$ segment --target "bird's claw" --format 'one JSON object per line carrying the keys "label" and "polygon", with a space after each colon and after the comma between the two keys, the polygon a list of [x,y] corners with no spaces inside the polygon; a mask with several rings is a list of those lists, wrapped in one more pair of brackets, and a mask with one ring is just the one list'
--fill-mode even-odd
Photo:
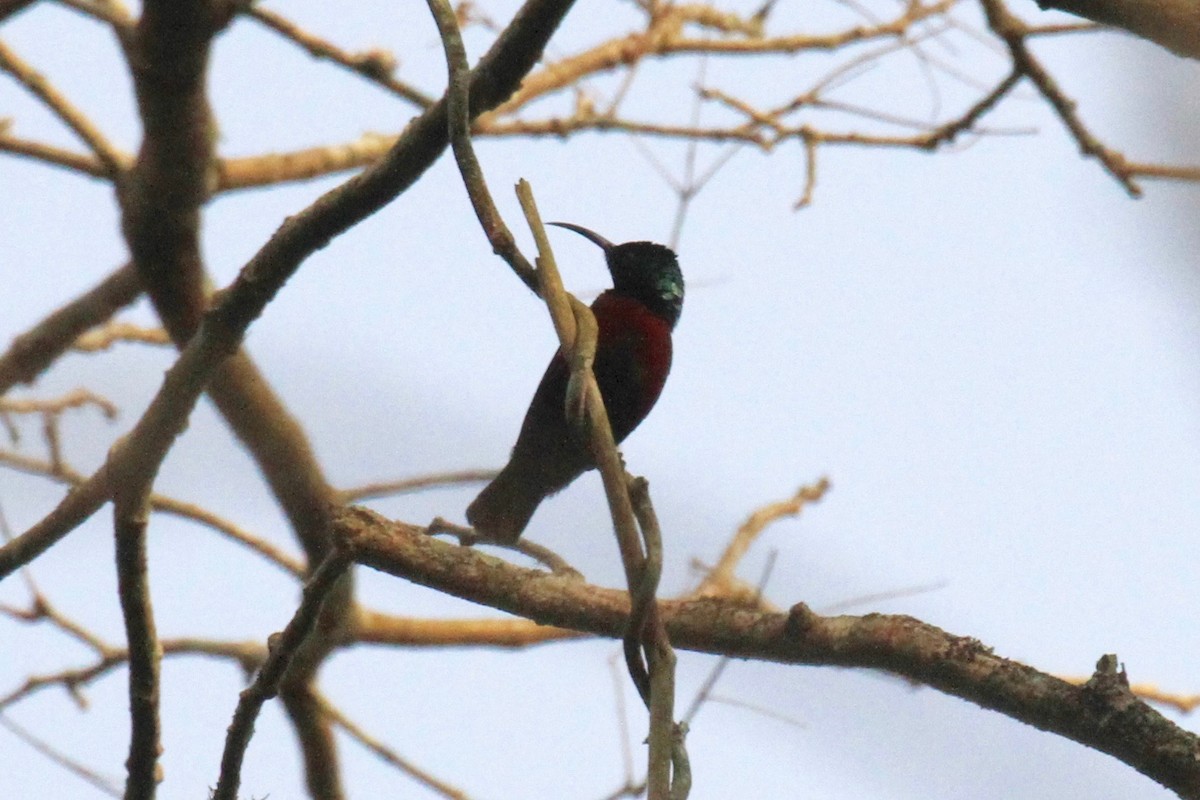
{"label": "bird's claw", "polygon": [[564,402],[566,418],[575,425],[586,426],[589,419],[587,377],[590,371],[590,364],[573,364],[569,376],[565,393]]}

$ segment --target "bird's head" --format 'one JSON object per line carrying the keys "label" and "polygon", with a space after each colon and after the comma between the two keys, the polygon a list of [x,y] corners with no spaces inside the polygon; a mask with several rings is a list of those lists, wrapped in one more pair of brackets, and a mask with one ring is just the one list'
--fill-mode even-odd
{"label": "bird's head", "polygon": [[681,314],[685,290],[683,276],[675,253],[666,246],[646,241],[629,242],[617,245],[588,229],[570,223],[552,222],[550,224],[573,231],[595,243],[604,251],[607,265],[612,277],[615,291],[639,301],[674,327]]}

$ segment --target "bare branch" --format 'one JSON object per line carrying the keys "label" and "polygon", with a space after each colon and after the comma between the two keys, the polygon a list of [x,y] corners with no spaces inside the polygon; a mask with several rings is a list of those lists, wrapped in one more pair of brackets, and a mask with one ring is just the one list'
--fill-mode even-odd
{"label": "bare branch", "polygon": [[519,649],[539,644],[579,638],[585,635],[575,631],[538,624],[526,619],[422,619],[396,616],[367,609],[358,609],[348,638],[355,642],[398,646],[447,647],[482,646]]}
{"label": "bare branch", "polygon": [[343,503],[360,502],[364,500],[413,492],[427,488],[484,482],[492,479],[497,475],[497,470],[463,470],[425,475],[391,481],[373,483],[338,491],[338,500]]}
{"label": "bare branch", "polygon": [[86,389],[78,388],[57,398],[12,399],[0,396],[0,418],[5,424],[14,443],[18,440],[18,428],[10,419],[11,414],[35,414],[41,417],[43,435],[50,454],[50,469],[56,473],[65,467],[61,451],[60,420],[65,411],[86,406],[96,406],[109,421],[116,418],[118,412],[116,406],[106,399]]}
{"label": "bare branch", "polygon": [[140,292],[140,284],[136,272],[130,264],[116,271],[95,287],[54,312],[32,329],[16,337],[6,352],[0,355],[0,396],[18,383],[30,383],[56,360],[85,331],[107,320],[120,309],[133,302]]}
{"label": "bare branch", "polygon": [[496,254],[501,256],[530,290],[539,293],[538,275],[517,247],[511,232],[501,216],[488,190],[482,169],[475,155],[470,135],[469,66],[455,15],[447,0],[428,0],[428,5],[438,27],[446,58],[449,76],[447,94],[448,137],[467,191],[480,223]]}
{"label": "bare branch", "polygon": [[149,483],[142,485],[119,486],[114,494],[114,515],[119,593],[128,643],[129,697],[131,728],[125,794],[126,800],[153,800],[160,777],[158,756],[161,751],[161,728],[159,716],[159,671],[161,656],[150,596],[146,541],[148,518],[147,502]]}
{"label": "bare branch", "polygon": [[469,796],[461,790],[438,778],[397,753],[348,718],[324,697],[318,697],[317,701],[322,712],[353,738],[384,761],[412,778],[435,793],[452,800],[469,800]]}
{"label": "bare branch", "polygon": [[148,328],[125,322],[113,321],[98,326],[78,337],[72,345],[72,349],[79,352],[96,352],[106,350],[118,342],[132,342],[156,345],[171,345],[170,338],[162,328]]}
{"label": "bare branch", "polygon": [[[695,595],[701,597],[724,593],[724,589],[732,580],[737,566],[759,535],[772,523],[785,517],[796,516],[809,504],[819,502],[830,488],[829,478],[823,477],[815,483],[800,487],[790,499],[765,505],[756,510],[744,521],[726,547],[719,560],[697,589]],[[756,589],[755,596],[761,592]]]}
{"label": "bare branch", "polygon": [[293,181],[302,181],[365,167],[379,160],[395,143],[398,137],[367,132],[353,142],[315,147],[283,154],[268,154],[250,157],[222,159],[217,162],[216,192],[273,185]]}
{"label": "bare branch", "polygon": [[108,173],[100,160],[94,157],[44,143],[13,136],[6,131],[4,125],[0,123],[0,150],[49,164],[82,173],[91,177],[102,178],[108,177]]}
{"label": "bare branch", "polygon": [[579,54],[549,65],[529,76],[512,98],[483,119],[484,124],[490,124],[492,118],[507,115],[538,97],[575,85],[582,76],[605,72],[650,57],[660,57],[672,54],[790,54],[802,51],[832,50],[849,44],[902,36],[914,23],[945,12],[958,0],[937,0],[928,4],[918,1],[904,4],[904,10],[893,19],[871,26],[857,26],[829,35],[745,36],[726,38],[688,38],[683,32],[687,23],[711,21],[711,8],[697,4],[665,7],[652,17],[646,31],[611,40]]}
{"label": "bare branch", "polygon": [[23,10],[36,1],[34,0],[0,0],[0,23]]}
{"label": "bare branch", "polygon": [[[51,673],[28,676],[21,686],[0,697],[0,710],[13,705],[44,689],[58,686],[68,692],[82,708],[88,704],[82,693],[83,687],[129,662],[128,649],[105,647],[94,648],[98,658],[93,664],[80,668],[66,669]],[[236,661],[248,676],[261,665],[267,656],[267,649],[258,641],[224,641],[194,638],[160,639],[162,656],[199,655]],[[29,621],[24,615],[14,614],[8,609],[3,609],[12,616]]]}
{"label": "bare branch", "polygon": [[1031,53],[1025,41],[1029,28],[1009,11],[1002,0],[981,0],[991,29],[1005,42],[1011,55],[1015,71],[1030,78],[1039,91],[1050,104],[1073,137],[1084,155],[1096,157],[1105,169],[1120,183],[1132,197],[1140,197],[1141,191],[1128,169],[1124,156],[1102,144],[1082,122],[1075,110],[1075,103],[1066,96],[1054,78]]}
{"label": "bare branch", "polygon": [[582,574],[557,553],[523,536],[514,542],[497,542],[480,535],[474,528],[459,525],[438,517],[431,522],[425,531],[430,535],[448,534],[455,537],[461,546],[473,546],[479,544],[485,544],[510,550],[526,556],[544,565],[555,574],[570,577],[582,578]]}
{"label": "bare branch", "polygon": [[58,397],[46,399],[38,398],[17,399],[9,398],[0,398],[0,412],[19,414],[61,415],[66,410],[94,406],[101,411],[107,419],[114,419],[118,412],[117,407],[110,401],[85,388],[77,388]]}
{"label": "bare branch", "polygon": [[115,798],[122,798],[122,793],[114,781],[85,766],[77,760],[64,754],[10,719],[0,712],[0,724],[25,743],[44,756],[82,779],[103,793]]}
{"label": "bare branch", "polygon": [[57,0],[60,4],[73,9],[87,16],[110,25],[123,44],[127,44],[134,31],[137,21],[121,0]]}
{"label": "bare branch", "polygon": [[[1000,658],[976,640],[953,635],[909,617],[882,615],[821,617],[799,603],[787,613],[762,612],[725,600],[704,599],[691,601],[660,601],[660,610],[672,643],[684,649],[786,663],[870,668],[890,672],[988,708],[1110,754],[1184,797],[1200,798],[1200,765],[1193,756],[1200,748],[1200,737],[1180,728],[1133,696],[1111,659],[1105,658],[1088,684],[1077,687],[1018,662]],[[485,604],[540,622],[614,638],[623,637],[630,608],[628,594],[513,566],[490,557],[429,539],[415,526],[389,521],[363,508],[351,507],[335,513],[335,536],[346,544],[357,562],[474,602]]]}
{"label": "bare branch", "polygon": [[1180,56],[1200,59],[1200,19],[1195,4],[1187,0],[1037,0],[1042,9],[1056,9],[1088,18],[1098,23],[1120,27],[1140,37],[1156,43]]}
{"label": "bare branch", "polygon": [[[245,266],[234,283],[211,308],[201,326],[167,374],[163,386],[135,428],[111,454],[105,465],[34,527],[0,548],[0,579],[39,555],[97,510],[110,494],[111,470],[157,466],[181,430],[210,376],[237,348],[246,330],[307,256],[408,188],[447,145],[445,104],[441,101],[412,123],[387,157],[367,172],[322,196],[308,209],[290,218]],[[530,0],[472,73],[472,94],[480,111],[501,101],[533,64],[570,3],[565,0]]]}
{"label": "bare branch", "polygon": [[[309,797],[325,800],[344,800],[345,796],[332,721],[323,711],[320,697],[310,676],[305,674],[293,679],[291,674],[307,671],[301,664],[306,660],[302,651],[298,649],[287,674],[279,688],[279,697],[296,732],[304,765],[305,780]],[[333,592],[329,597],[329,602],[336,602],[337,593]],[[318,638],[320,634],[318,629],[308,640]]]}
{"label": "bare branch", "polygon": [[[1129,689],[1132,694],[1145,702],[1168,707],[1188,715],[1200,706],[1200,694],[1193,694],[1187,695],[1167,692],[1155,685],[1146,683],[1130,684]],[[1074,676],[1057,676],[1069,683],[1080,686],[1085,685],[1090,678]]]}
{"label": "bare branch", "polygon": [[346,572],[348,565],[345,555],[335,549],[315,571],[304,589],[303,598],[291,621],[282,632],[272,637],[267,658],[252,685],[241,693],[238,705],[228,730],[218,783],[212,794],[212,800],[236,800],[242,762],[253,731],[256,718],[263,704],[277,694],[280,683],[293,658],[316,623],[322,604]]}
{"label": "bare branch", "polygon": [[276,12],[257,6],[251,6],[246,13],[249,17],[258,21],[304,49],[315,58],[327,59],[364,77],[376,84],[424,109],[432,105],[434,99],[395,78],[396,60],[392,54],[383,50],[372,50],[362,53],[350,53],[305,30]]}
{"label": "bare branch", "polygon": [[[198,505],[152,492],[149,499],[152,509],[202,524],[257,553],[294,576],[303,578],[306,568],[303,561],[287,553],[264,539],[249,532],[232,522]],[[27,473],[46,477],[73,486],[80,486],[89,479],[65,464],[58,465],[9,451],[0,450],[0,463]]]}
{"label": "bare branch", "polygon": [[103,166],[106,176],[115,181],[127,169],[130,162],[129,157],[115,148],[89,118],[64,96],[42,75],[0,40],[0,69],[8,73],[37,97],[89,147]]}

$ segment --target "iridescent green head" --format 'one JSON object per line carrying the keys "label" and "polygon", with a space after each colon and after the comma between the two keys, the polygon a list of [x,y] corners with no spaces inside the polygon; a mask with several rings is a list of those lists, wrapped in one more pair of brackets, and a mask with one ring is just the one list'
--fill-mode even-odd
{"label": "iridescent green head", "polygon": [[616,292],[629,296],[641,302],[673,328],[680,317],[685,291],[684,279],[675,253],[669,247],[646,241],[630,242],[616,245],[588,229],[570,223],[553,222],[549,224],[571,230],[585,237],[603,249]]}

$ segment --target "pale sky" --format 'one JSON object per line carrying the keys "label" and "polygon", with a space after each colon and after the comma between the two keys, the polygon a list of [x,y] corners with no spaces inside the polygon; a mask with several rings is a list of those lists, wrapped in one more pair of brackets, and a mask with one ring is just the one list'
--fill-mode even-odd
{"label": "pale sky", "polygon": [[[712,563],[735,526],[752,510],[826,474],[834,486],[822,503],[768,530],[739,573],[753,582],[775,552],[767,597],[782,606],[803,600],[819,611],[865,595],[936,585],[939,589],[853,607],[852,612],[908,613],[1051,673],[1088,676],[1101,654],[1117,652],[1132,679],[1186,695],[1200,691],[1194,667],[1200,597],[1192,566],[1200,557],[1200,300],[1194,222],[1200,187],[1148,182],[1135,202],[1072,142],[1028,88],[986,121],[994,129],[1037,129],[1034,135],[984,137],[951,153],[823,149],[814,205],[792,212],[803,182],[801,149],[738,153],[692,205],[677,249],[690,288],[675,339],[675,364],[659,406],[623,447],[631,471],[648,476],[666,540],[665,594],[691,586],[690,558]],[[495,256],[478,228],[450,159],[444,157],[408,194],[310,259],[249,333],[248,348],[310,434],[323,465],[337,485],[503,463],[555,339],[542,307]],[[1034,797],[1151,800],[1171,795],[1116,760],[955,699],[875,673],[735,662],[717,687],[721,698],[767,707],[791,722],[733,704],[711,703],[692,723],[693,798],[933,799]],[[321,674],[326,694],[379,739],[475,798],[600,798],[623,782],[608,641],[509,652],[358,649],[337,655]],[[243,155],[400,130],[411,109],[243,24],[218,43],[212,77],[224,153]],[[0,210],[10,291],[0,293],[0,337],[6,341],[125,260],[108,188],[29,162],[0,157]],[[675,198],[627,137],[613,134],[567,140],[482,142],[478,150],[499,205],[527,247],[510,185],[528,178],[545,217],[584,224],[616,242],[669,237]],[[1195,161],[1197,67],[1128,37],[1102,34],[1039,48],[1097,133],[1135,160]],[[298,595],[293,582],[195,526],[156,516],[151,527],[151,575],[160,633],[263,639],[286,623]],[[0,27],[0,35],[78,101],[126,149],[137,143],[127,80],[116,70],[110,38],[62,8],[44,4]],[[197,798],[212,784],[242,676],[230,664],[183,658],[164,665],[164,799]],[[203,403],[163,471],[159,491],[207,505],[276,542],[292,544],[276,509],[210,407]],[[171,361],[170,353],[131,345],[102,356],[69,356],[33,390],[47,395],[85,384],[124,409],[114,427],[85,411],[65,421],[64,450],[79,469],[95,468],[114,436],[132,426]],[[126,744],[125,674],[119,671],[89,688],[87,712],[53,690],[10,709],[8,716],[107,775],[120,775]],[[123,639],[112,571],[110,516],[107,509],[37,562],[32,574],[55,603],[117,644]],[[423,7],[374,3],[333,19],[319,2],[289,2],[286,13],[350,47],[394,47],[413,81],[439,83],[440,50]],[[340,179],[219,198],[207,210],[206,258],[223,285],[285,218]],[[558,551],[598,583],[618,585],[622,574],[594,474],[543,505],[526,534]],[[295,741],[277,706],[267,707],[246,759],[243,796],[302,797]],[[0,619],[0,695],[32,673],[87,663],[87,654],[58,634]],[[101,797],[0,729],[1,797]],[[417,616],[486,615],[488,611],[360,569],[360,596],[371,606]],[[344,738],[341,750],[351,796],[432,797]],[[16,531],[35,523],[61,495],[47,482],[0,470],[0,503]],[[588,298],[608,285],[598,250],[577,236],[553,234],[567,287]],[[378,510],[412,522],[461,517],[477,486],[376,502]],[[14,117],[20,133],[70,143],[10,80],[0,80],[0,117]],[[715,659],[682,652],[678,704],[686,706]],[[636,763],[644,762],[645,721],[623,676]],[[558,54],[592,38],[581,15],[554,42]],[[772,94],[752,77],[711,65],[708,77]],[[929,92],[919,79],[904,82],[916,116],[929,114]],[[0,583],[0,602],[22,606],[28,597],[21,580]],[[990,81],[1004,63],[999,54],[973,63],[974,75]],[[36,424],[27,426],[21,451],[42,455]],[[678,170],[680,150],[652,142],[663,161]],[[887,84],[884,66],[850,96]]]}

